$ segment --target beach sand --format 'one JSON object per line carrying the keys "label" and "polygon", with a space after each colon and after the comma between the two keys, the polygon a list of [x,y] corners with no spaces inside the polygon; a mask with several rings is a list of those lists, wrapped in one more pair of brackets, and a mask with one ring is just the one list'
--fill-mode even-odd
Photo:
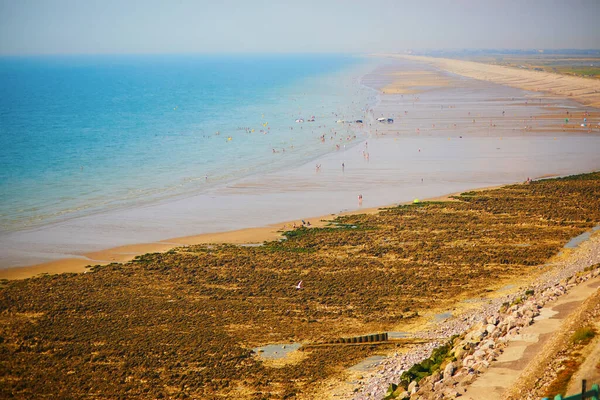
{"label": "beach sand", "polygon": [[404,71],[391,73],[392,81],[381,89],[382,94],[412,94],[422,92],[425,88],[447,86],[451,82],[447,78],[440,73],[435,71],[427,71],[417,70],[415,71]]}
{"label": "beach sand", "polygon": [[483,80],[535,92],[545,92],[558,97],[576,100],[582,104],[594,107],[600,107],[600,81],[596,79],[569,76],[539,71],[533,71],[462,60],[418,56],[386,54],[382,56],[394,57],[427,63],[452,73],[476,79]]}

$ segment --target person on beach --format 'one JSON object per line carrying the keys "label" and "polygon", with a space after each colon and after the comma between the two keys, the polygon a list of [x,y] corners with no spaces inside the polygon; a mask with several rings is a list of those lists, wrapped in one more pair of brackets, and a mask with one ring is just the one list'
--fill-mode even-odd
{"label": "person on beach", "polygon": [[362,194],[359,194],[358,197],[358,203],[360,207],[362,204],[363,198]]}

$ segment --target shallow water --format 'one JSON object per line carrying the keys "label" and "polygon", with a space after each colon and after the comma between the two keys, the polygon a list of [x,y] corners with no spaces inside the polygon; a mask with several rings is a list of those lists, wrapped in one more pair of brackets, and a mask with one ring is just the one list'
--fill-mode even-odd
{"label": "shallow water", "polygon": [[292,352],[297,350],[301,347],[301,343],[290,343],[288,344],[273,344],[255,348],[252,350],[256,353],[262,358],[269,359],[281,359],[285,357]]}
{"label": "shallow water", "polygon": [[437,322],[441,322],[452,317],[454,315],[450,312],[445,312],[443,313],[442,313],[434,315],[434,320]]}
{"label": "shallow water", "polygon": [[380,363],[386,359],[386,357],[385,356],[375,355],[377,356],[373,356],[369,357],[358,363],[349,368],[350,371],[364,372],[369,370],[375,367]]}
{"label": "shallow water", "polygon": [[[359,84],[358,79],[369,60],[349,56],[327,55],[295,55],[124,56],[76,56],[0,57],[0,229],[4,232],[48,224],[117,208],[138,206],[188,193],[196,193],[230,180],[292,166],[328,151],[318,142],[319,131],[337,128],[341,134],[349,130],[334,123],[337,118],[362,117],[368,98],[374,94]],[[293,121],[303,117],[307,122],[301,125]],[[280,152],[279,157],[273,157],[273,150]],[[315,122],[308,121],[314,114]]]}
{"label": "shallow water", "polygon": [[592,234],[596,231],[600,230],[600,225],[594,227],[589,231],[585,232],[582,234],[576,237],[571,239],[568,243],[566,243],[564,247],[567,248],[575,248],[588,239],[589,239]]}

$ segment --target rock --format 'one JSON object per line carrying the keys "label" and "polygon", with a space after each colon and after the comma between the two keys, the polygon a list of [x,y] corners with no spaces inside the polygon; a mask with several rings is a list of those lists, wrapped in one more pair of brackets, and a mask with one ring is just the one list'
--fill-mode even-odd
{"label": "rock", "polygon": [[460,396],[461,395],[456,389],[452,388],[446,388],[443,392],[444,397],[447,398],[456,398]]}
{"label": "rock", "polygon": [[455,369],[454,363],[449,363],[445,368],[443,374],[443,379],[446,380],[450,378],[451,378],[454,373]]}
{"label": "rock", "polygon": [[477,362],[472,366],[472,367],[474,371],[476,371],[480,373],[482,372],[489,367],[489,362],[485,361],[487,360],[482,360]]}
{"label": "rock", "polygon": [[464,378],[459,384],[460,387],[464,387],[469,385],[474,382],[477,378],[477,375],[475,374],[467,374]]}
{"label": "rock", "polygon": [[479,343],[482,339],[487,333],[484,329],[480,329],[482,330],[475,330],[466,335],[465,339],[469,342],[475,343]]}
{"label": "rock", "polygon": [[434,384],[440,380],[442,379],[442,373],[439,371],[435,371],[430,377],[430,381],[433,385]]}
{"label": "rock", "polygon": [[496,329],[496,326],[493,324],[489,324],[486,326],[486,330],[488,334],[492,334]]}
{"label": "rock", "polygon": [[402,391],[404,392],[400,392],[397,396],[397,399],[405,399],[410,397],[410,393],[407,391]]}
{"label": "rock", "polygon": [[416,381],[412,381],[408,386],[408,388],[407,389],[410,394],[412,394],[416,393],[418,386],[417,382]]}
{"label": "rock", "polygon": [[464,346],[459,346],[453,350],[455,358],[458,360],[462,360],[468,353],[468,350],[465,349]]}
{"label": "rock", "polygon": [[475,363],[475,360],[473,355],[470,355],[464,358],[462,363],[463,367],[469,368],[470,367]]}
{"label": "rock", "polygon": [[489,324],[495,325],[498,325],[499,321],[498,317],[499,316],[495,315],[487,318],[487,322],[489,326]]}
{"label": "rock", "polygon": [[429,398],[432,400],[443,400],[443,398],[444,398],[442,393],[435,393]]}

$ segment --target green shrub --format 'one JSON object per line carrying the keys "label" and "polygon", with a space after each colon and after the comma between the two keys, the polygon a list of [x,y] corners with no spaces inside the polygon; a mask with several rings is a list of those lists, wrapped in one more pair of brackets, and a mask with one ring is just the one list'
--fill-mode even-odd
{"label": "green shrub", "polygon": [[450,358],[454,336],[447,344],[434,349],[431,356],[420,363],[416,364],[401,375],[400,384],[405,388],[407,388],[409,383],[414,380],[418,382],[422,379],[430,375],[439,370],[444,361]]}
{"label": "green shrub", "polygon": [[575,344],[584,344],[582,345],[588,344],[591,340],[591,339],[595,337],[596,333],[594,329],[593,328],[588,326],[589,327],[583,327],[576,330],[572,336],[572,342]]}

